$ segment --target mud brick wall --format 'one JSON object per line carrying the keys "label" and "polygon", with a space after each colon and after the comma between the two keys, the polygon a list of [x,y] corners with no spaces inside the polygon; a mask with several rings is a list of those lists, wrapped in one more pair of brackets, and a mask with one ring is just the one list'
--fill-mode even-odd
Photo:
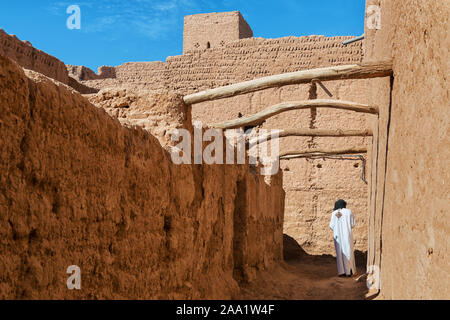
{"label": "mud brick wall", "polygon": [[88,68],[83,66],[66,65],[67,70],[69,75],[75,79],[79,81],[82,80],[90,80],[99,78],[99,77],[95,72]]}
{"label": "mud brick wall", "polygon": [[[7,58],[0,56],[0,172],[0,299],[123,299],[232,298],[238,290],[239,282],[251,280],[257,270],[269,269],[282,258],[282,231],[284,202],[281,173],[272,177],[270,184],[246,165],[209,166],[191,165],[174,166],[163,144],[142,128],[126,128],[100,108],[94,106],[85,98],[62,84],[35,73],[24,73],[20,67]],[[178,127],[190,122],[189,111],[180,98],[169,94],[159,94],[156,106],[182,115],[174,118]],[[77,264],[81,269],[81,290],[68,290],[66,268]]]}
{"label": "mud brick wall", "polygon": [[14,35],[9,35],[0,28],[0,54],[9,58],[15,61],[24,68],[39,72],[51,78],[59,81],[65,84],[69,83],[68,73],[63,62],[52,56],[40,50],[34,48],[29,42],[20,40]]}
{"label": "mud brick wall", "polygon": [[136,87],[148,90],[155,90],[164,89],[188,94],[198,91],[275,74],[290,72],[324,66],[360,63],[362,58],[362,43],[358,42],[342,47],[342,42],[353,37],[343,37],[305,36],[303,37],[288,37],[276,39],[251,38],[234,41],[227,44],[223,47],[206,50],[197,50],[178,56],[168,57],[165,62],[143,62],[135,63],[131,62],[115,67],[116,77],[108,79],[98,79],[83,81],[85,85],[99,89],[111,86]]}
{"label": "mud brick wall", "polygon": [[448,299],[450,278],[448,255],[450,246],[449,231],[449,157],[449,91],[448,87],[449,55],[448,19],[450,15],[450,2],[442,0],[437,1],[387,0],[375,1],[369,0],[366,5],[378,5],[381,9],[381,30],[366,28],[365,59],[369,61],[393,59],[394,78],[392,84],[389,78],[375,80],[368,88],[369,102],[381,106],[379,133],[374,139],[379,140],[379,151],[373,150],[373,174],[378,179],[371,187],[369,255],[369,263],[376,265],[381,269],[381,297],[388,299]]}

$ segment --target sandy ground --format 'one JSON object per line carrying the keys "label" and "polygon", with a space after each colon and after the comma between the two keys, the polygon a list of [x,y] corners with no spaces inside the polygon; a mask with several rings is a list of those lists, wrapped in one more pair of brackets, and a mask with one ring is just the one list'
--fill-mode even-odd
{"label": "sandy ground", "polygon": [[285,239],[285,256],[286,260],[270,272],[263,272],[259,273],[257,279],[250,284],[241,287],[241,299],[257,299],[310,300],[362,300],[367,298],[366,295],[369,295],[364,276],[360,277],[365,274],[365,259],[364,255],[358,252],[356,256],[358,275],[351,277],[337,277],[336,259],[330,255],[314,256],[306,254],[298,245],[287,244]]}

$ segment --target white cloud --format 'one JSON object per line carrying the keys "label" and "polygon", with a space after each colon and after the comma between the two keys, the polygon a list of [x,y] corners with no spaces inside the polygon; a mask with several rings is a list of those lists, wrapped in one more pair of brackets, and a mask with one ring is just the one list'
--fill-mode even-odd
{"label": "white cloud", "polygon": [[88,33],[97,33],[118,30],[125,30],[131,33],[138,33],[146,37],[153,39],[158,39],[168,36],[170,33],[183,18],[183,10],[198,10],[205,5],[205,0],[130,0],[126,1],[120,0],[98,0],[96,1],[58,1],[51,4],[47,9],[51,14],[61,16],[66,14],[66,8],[71,5],[75,4],[80,6],[82,17],[82,26],[81,31]]}

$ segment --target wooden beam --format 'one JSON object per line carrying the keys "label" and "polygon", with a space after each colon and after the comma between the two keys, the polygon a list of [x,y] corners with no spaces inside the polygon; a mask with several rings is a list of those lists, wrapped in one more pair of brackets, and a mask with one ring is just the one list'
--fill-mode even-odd
{"label": "wooden beam", "polygon": [[290,157],[288,156],[299,157],[316,157],[332,155],[339,155],[358,154],[367,153],[367,149],[363,148],[349,148],[351,149],[335,150],[320,150],[322,149],[303,151],[290,151],[284,152],[279,155],[280,158],[282,158],[289,159],[284,157]]}
{"label": "wooden beam", "polygon": [[366,136],[372,136],[373,134],[371,129],[363,130],[339,130],[341,129],[334,130],[312,129],[289,129],[287,130],[280,130],[279,137],[299,136],[322,137],[346,137],[357,136],[361,137]]}
{"label": "wooden beam", "polygon": [[[332,130],[310,129],[290,129],[286,130],[278,130],[278,138],[289,137],[295,137],[293,136],[302,137],[359,137],[372,136],[373,134],[371,129],[363,130]],[[263,136],[255,137],[249,137],[249,144],[253,145],[262,143],[273,139],[273,135],[269,133]]]}
{"label": "wooden beam", "polygon": [[391,76],[393,74],[392,67],[392,62],[387,61],[377,62],[359,64],[338,66],[306,70],[270,76],[243,82],[204,91],[185,96],[183,99],[187,105],[244,94],[269,88],[295,84],[308,83],[315,79],[322,81],[352,79],[362,79]]}
{"label": "wooden beam", "polygon": [[378,109],[367,105],[358,103],[338,100],[322,99],[315,99],[313,100],[297,101],[281,103],[267,108],[253,115],[226,121],[210,125],[210,127],[222,129],[230,129],[248,126],[257,125],[261,123],[265,120],[278,114],[292,110],[305,109],[313,107],[321,107],[342,109],[365,113],[378,114]]}

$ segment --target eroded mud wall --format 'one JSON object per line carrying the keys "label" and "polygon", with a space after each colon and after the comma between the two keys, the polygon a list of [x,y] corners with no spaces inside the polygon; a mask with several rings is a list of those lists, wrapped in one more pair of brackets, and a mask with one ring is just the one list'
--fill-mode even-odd
{"label": "eroded mud wall", "polygon": [[370,244],[373,240],[377,247],[369,251],[369,259],[373,258],[381,269],[381,297],[389,299],[449,299],[450,270],[448,262],[449,244],[449,178],[449,93],[448,80],[450,56],[449,51],[448,19],[450,15],[450,3],[446,1],[383,0],[379,1],[368,0],[366,5],[378,5],[381,9],[381,30],[366,28],[365,60],[393,59],[394,79],[391,88],[389,80],[381,79],[369,87],[368,94],[371,103],[385,105],[387,96],[391,95],[390,109],[380,115],[381,126],[385,128],[381,133],[378,173],[379,177],[377,184],[372,189],[372,198],[378,198],[375,211],[370,211],[373,222]]}
{"label": "eroded mud wall", "polygon": [[[19,66],[0,55],[0,167],[0,298],[17,299],[73,299],[231,298],[238,291],[238,283],[233,275],[236,268],[242,271],[248,281],[258,269],[269,268],[282,257],[283,193],[281,175],[273,176],[269,185],[245,165],[212,166],[174,165],[168,153],[154,136],[139,128],[126,128],[100,108],[95,107],[77,93],[40,75],[27,77]],[[238,181],[247,187],[245,224],[245,233],[234,232],[234,218]],[[66,270],[71,264],[81,267],[81,290],[68,291]],[[182,102],[169,95],[166,100],[174,103],[173,110],[188,112]],[[243,241],[241,259],[235,260],[235,241]],[[157,98],[165,102],[163,93]]]}

